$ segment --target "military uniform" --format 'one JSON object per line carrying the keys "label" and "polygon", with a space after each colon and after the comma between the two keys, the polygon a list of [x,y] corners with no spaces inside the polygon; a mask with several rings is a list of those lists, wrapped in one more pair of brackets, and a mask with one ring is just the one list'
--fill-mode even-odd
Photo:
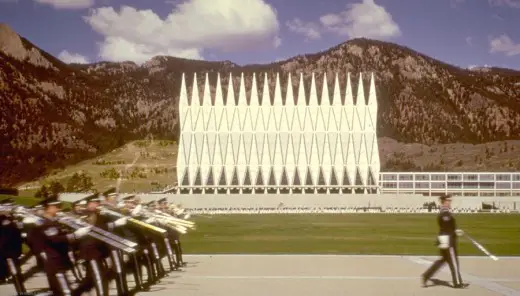
{"label": "military uniform", "polygon": [[[66,272],[71,269],[73,265],[68,255],[70,244],[83,237],[88,233],[88,229],[78,229],[74,233],[70,233],[64,229],[54,216],[44,215],[45,219],[42,224],[36,227],[35,231],[39,232],[38,236],[42,239],[42,248],[46,258],[44,261],[44,268],[50,288],[54,296],[63,295],[80,295],[71,289],[66,277]],[[59,205],[61,202],[57,200],[48,200],[44,207]]]}
{"label": "military uniform", "polygon": [[[105,259],[110,256],[110,249],[106,244],[92,237],[87,237],[80,242],[78,246],[79,248],[79,257],[86,261],[86,275],[78,287],[78,291],[85,292],[90,291],[93,287],[96,289],[97,295],[108,295],[109,291],[109,284],[108,280],[109,276],[109,270],[106,265]],[[108,231],[107,223],[109,222],[103,217],[95,212],[87,212],[86,222],[94,226]],[[96,201],[98,200],[92,199],[89,201]]]}
{"label": "military uniform", "polygon": [[[437,243],[440,250],[441,258],[433,263],[431,267],[422,275],[423,285],[426,286],[427,281],[446,263],[448,263],[451,272],[454,285],[455,288],[464,288],[468,285],[462,282],[458,257],[457,242],[458,238],[457,237],[462,231],[457,229],[457,227],[455,219],[451,213],[449,207],[442,206],[439,213],[437,220],[439,227],[439,235],[437,239]],[[451,201],[451,195],[441,197],[441,201],[448,199]]]}

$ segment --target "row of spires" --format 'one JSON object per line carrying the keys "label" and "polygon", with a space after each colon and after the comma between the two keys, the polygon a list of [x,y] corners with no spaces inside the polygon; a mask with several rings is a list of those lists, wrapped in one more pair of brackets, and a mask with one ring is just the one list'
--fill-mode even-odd
{"label": "row of spires", "polygon": [[[308,106],[325,106],[330,105],[334,106],[345,105],[370,105],[377,106],[377,102],[374,78],[374,74],[371,73],[368,102],[367,103],[364,93],[362,72],[359,75],[359,81],[356,99],[356,103],[354,104],[354,98],[352,92],[351,78],[350,73],[347,73],[347,82],[345,94],[344,104],[342,102],[339,83],[338,73],[336,73],[333,94],[332,105],[329,100],[322,100],[321,105],[318,100],[315,78],[315,74],[313,71],[310,92],[310,98]],[[202,105],[200,103],[197,79],[197,75],[195,72],[192,87],[191,105],[189,102],[184,72],[182,75],[181,90],[179,102],[180,107],[191,106],[235,106],[235,98],[232,73],[230,73],[226,103],[224,105],[220,74],[218,72],[214,105],[212,102],[208,73],[206,73]],[[258,96],[258,91],[255,72],[253,74],[249,106],[261,106],[260,99],[262,97],[262,103],[267,98],[267,102],[271,102],[269,95],[269,85],[267,73],[265,75],[263,90],[263,96]],[[283,106],[281,86],[279,73],[277,73],[274,97],[274,102],[268,105],[277,106]],[[239,89],[239,97],[237,106],[248,106],[244,77],[244,73],[241,73],[241,77]],[[285,106],[295,106],[291,76],[289,72],[287,83],[287,88]],[[304,98],[307,103],[303,80],[303,73],[300,73],[300,77],[297,100],[298,103],[300,98]],[[329,98],[329,94],[326,73],[324,73],[324,80],[321,98]]]}

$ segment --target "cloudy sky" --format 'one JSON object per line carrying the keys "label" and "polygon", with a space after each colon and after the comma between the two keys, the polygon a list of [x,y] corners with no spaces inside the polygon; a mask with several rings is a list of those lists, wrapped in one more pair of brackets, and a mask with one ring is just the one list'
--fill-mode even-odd
{"label": "cloudy sky", "polygon": [[407,46],[443,61],[463,67],[489,65],[520,69],[520,0],[271,0],[22,0],[0,0],[0,20],[40,47],[67,62],[91,62],[103,60],[114,61],[130,60],[141,63],[156,55],[168,55],[209,60],[230,60],[239,64],[271,62],[304,53],[311,53],[323,50],[356,37],[365,37],[393,42]]}

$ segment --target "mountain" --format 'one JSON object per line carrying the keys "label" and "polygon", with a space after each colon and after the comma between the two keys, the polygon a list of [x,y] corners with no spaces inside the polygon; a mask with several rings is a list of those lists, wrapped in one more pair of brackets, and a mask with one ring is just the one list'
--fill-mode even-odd
{"label": "mountain", "polygon": [[[401,143],[418,143],[432,146],[443,143],[478,143],[520,139],[520,71],[490,67],[485,71],[473,71],[452,66],[397,44],[365,39],[354,39],[319,53],[302,55],[272,64],[239,66],[228,61],[218,62],[197,61],[163,56],[158,56],[139,66],[132,62],[112,63],[106,62],[84,65],[64,63],[17,34],[8,25],[0,24],[0,152],[0,184],[11,185],[37,178],[52,170],[104,153],[133,140],[149,137],[175,139],[178,133],[177,110],[181,74],[186,71],[188,88],[191,88],[192,74],[197,73],[200,79],[208,72],[213,90],[217,73],[221,73],[222,85],[227,85],[229,73],[233,73],[236,88],[241,74],[245,74],[247,88],[251,85],[251,74],[266,72],[272,79],[278,71],[284,85],[288,73],[304,73],[305,82],[309,85],[311,73],[316,71],[317,85],[321,89],[323,73],[327,73],[332,88],[333,76],[338,71],[340,80],[344,85],[347,71],[353,74],[353,90],[356,94],[357,75],[363,72],[366,79],[374,71],[379,106],[378,127],[379,136],[390,138]],[[264,79],[260,75],[258,81],[261,88]],[[203,78],[198,80],[202,92]],[[293,79],[293,88],[299,80]],[[491,169],[506,170],[498,167]],[[369,81],[365,79],[365,88]]]}

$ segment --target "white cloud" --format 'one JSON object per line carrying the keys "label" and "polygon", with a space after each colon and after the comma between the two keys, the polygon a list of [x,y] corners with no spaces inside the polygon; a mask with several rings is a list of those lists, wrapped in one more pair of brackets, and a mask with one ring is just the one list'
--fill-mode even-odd
{"label": "white cloud", "polygon": [[507,56],[512,56],[519,55],[520,53],[520,43],[515,43],[508,35],[504,34],[500,36],[495,38],[490,38],[490,53],[502,53],[506,55]]}
{"label": "white cloud", "polygon": [[369,38],[387,38],[400,36],[401,32],[399,27],[390,14],[384,7],[377,4],[372,0],[363,0],[362,3],[349,4],[346,10],[336,14],[333,13],[322,16],[320,19],[321,24],[329,31],[334,32],[341,36],[347,36],[350,38],[364,37]]}
{"label": "white cloud", "polygon": [[301,20],[302,19],[296,18],[294,19],[286,22],[288,29],[292,32],[305,36],[305,40],[307,41],[321,38],[320,26],[312,22],[308,22],[306,23]]}
{"label": "white cloud", "polygon": [[279,26],[276,11],[263,0],[189,0],[175,6],[169,15],[163,19],[151,10],[138,10],[132,7],[124,6],[118,12],[111,7],[104,7],[91,10],[89,15],[84,17],[85,21],[97,32],[104,36],[104,41],[100,43],[100,57],[105,60],[114,61],[130,60],[138,63],[142,63],[157,55],[166,55],[197,59],[203,59],[203,50],[208,49],[230,52],[244,50],[256,50],[276,47],[280,45],[281,40],[278,36]]}
{"label": "white cloud", "polygon": [[490,5],[493,6],[509,7],[514,8],[520,8],[520,0],[488,0]]}
{"label": "white cloud", "polygon": [[91,7],[95,4],[95,0],[33,0],[36,2],[43,4],[49,5],[56,9],[82,9]]}
{"label": "white cloud", "polygon": [[79,54],[71,53],[66,50],[64,50],[59,53],[58,58],[64,62],[69,64],[72,63],[85,64],[89,63],[88,59],[84,56]]}
{"label": "white cloud", "polygon": [[469,46],[473,46],[473,38],[471,36],[467,36],[465,40],[466,42]]}

